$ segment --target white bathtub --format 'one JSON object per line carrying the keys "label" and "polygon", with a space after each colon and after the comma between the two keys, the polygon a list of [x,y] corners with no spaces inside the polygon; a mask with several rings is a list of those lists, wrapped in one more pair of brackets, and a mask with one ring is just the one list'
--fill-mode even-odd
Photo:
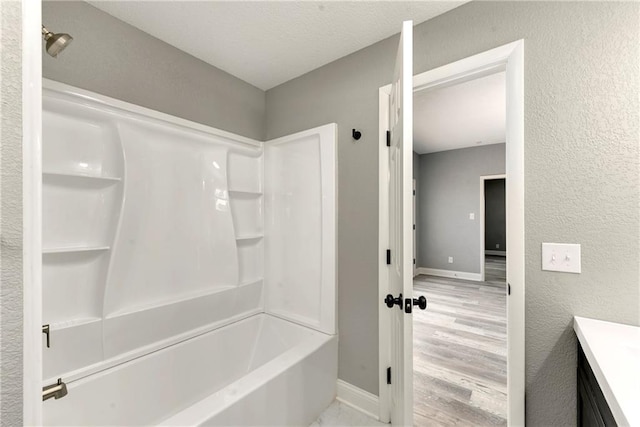
{"label": "white bathtub", "polygon": [[68,384],[69,395],[59,400],[44,401],[44,425],[148,425],[152,424],[184,426],[193,425],[255,426],[264,425],[310,425],[335,397],[337,370],[337,338],[266,314],[259,314]]}

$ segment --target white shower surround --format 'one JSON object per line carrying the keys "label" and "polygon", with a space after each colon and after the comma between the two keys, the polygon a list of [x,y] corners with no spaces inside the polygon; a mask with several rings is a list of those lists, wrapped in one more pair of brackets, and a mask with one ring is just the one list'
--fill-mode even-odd
{"label": "white shower surround", "polygon": [[273,425],[310,423],[335,396],[337,365],[335,253],[336,124],[324,126],[263,143],[54,82],[45,81],[43,99],[43,322],[51,325],[51,348],[43,348],[44,386],[60,377],[68,384],[69,396],[44,402],[44,424],[75,425],[174,423],[252,425],[260,420]]}

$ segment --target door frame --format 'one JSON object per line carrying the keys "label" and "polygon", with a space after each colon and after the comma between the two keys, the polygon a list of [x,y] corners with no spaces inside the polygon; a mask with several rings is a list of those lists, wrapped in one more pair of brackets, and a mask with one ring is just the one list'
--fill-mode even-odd
{"label": "door frame", "polygon": [[[514,426],[524,425],[525,419],[525,299],[524,204],[524,39],[513,42],[416,75],[413,82],[414,92],[429,89],[440,88],[475,79],[501,71],[506,71],[506,153],[505,174],[508,178],[506,186],[506,223],[509,254],[507,261],[507,281],[511,290],[507,300],[507,354],[508,424]],[[386,251],[389,246],[388,211],[388,152],[386,144],[386,133],[388,125],[389,100],[391,85],[379,88],[379,255],[378,261],[379,331],[379,419],[383,422],[390,422],[389,388],[386,382],[386,375],[391,347],[389,310],[383,302],[385,296],[388,292],[388,281],[386,261]]]}
{"label": "door frame", "polygon": [[[506,184],[506,174],[498,174],[492,175],[480,176],[480,206],[479,210],[480,232],[480,281],[485,281],[485,252],[486,248],[485,241],[485,228],[486,212],[485,189],[485,182],[489,180],[501,179],[505,179],[505,186]],[[505,252],[508,250],[508,245]]]}
{"label": "door frame", "polygon": [[23,383],[23,425],[42,425],[42,420],[42,196],[42,37],[41,33],[42,15],[41,1],[22,1],[22,164],[23,254]]}

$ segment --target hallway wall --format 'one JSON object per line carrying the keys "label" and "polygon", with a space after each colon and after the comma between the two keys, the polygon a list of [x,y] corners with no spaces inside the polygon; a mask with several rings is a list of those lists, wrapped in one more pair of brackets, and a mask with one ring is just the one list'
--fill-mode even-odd
{"label": "hallway wall", "polygon": [[[501,174],[505,173],[505,144],[493,144],[419,155],[419,181],[418,204],[421,210],[416,224],[420,224],[417,267],[480,274],[480,238],[480,176]],[[471,212],[475,215],[473,221],[468,217]],[[453,257],[453,263],[448,262],[448,257]]]}

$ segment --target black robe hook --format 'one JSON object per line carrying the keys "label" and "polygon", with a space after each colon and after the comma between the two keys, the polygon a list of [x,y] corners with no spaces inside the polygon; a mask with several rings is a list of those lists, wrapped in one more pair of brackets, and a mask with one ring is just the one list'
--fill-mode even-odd
{"label": "black robe hook", "polygon": [[352,129],[352,138],[357,141],[358,140],[360,139],[362,135],[361,132],[355,129]]}

